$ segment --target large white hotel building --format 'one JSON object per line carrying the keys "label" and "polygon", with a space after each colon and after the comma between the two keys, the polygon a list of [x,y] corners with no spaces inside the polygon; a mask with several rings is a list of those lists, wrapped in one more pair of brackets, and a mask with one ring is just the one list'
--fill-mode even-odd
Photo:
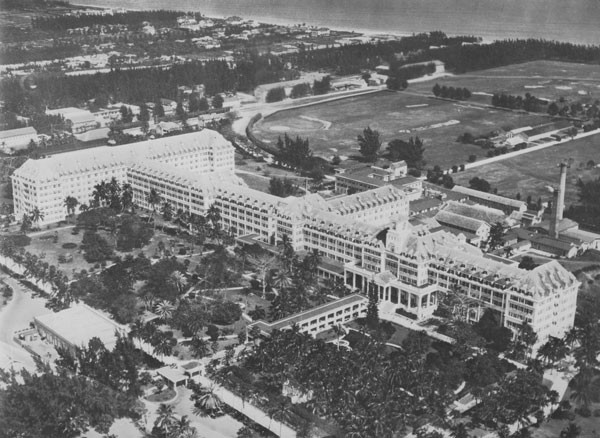
{"label": "large white hotel building", "polygon": [[15,211],[17,219],[37,207],[44,215],[43,224],[64,220],[67,213],[63,200],[70,195],[82,202],[89,201],[96,184],[114,177],[121,183],[129,183],[133,188],[135,204],[148,209],[147,196],[152,188],[176,210],[180,209],[202,215],[213,203],[220,209],[223,226],[239,236],[250,235],[267,243],[276,243],[286,234],[296,250],[318,250],[320,254],[341,267],[340,273],[349,287],[362,291],[374,286],[379,294],[382,307],[389,311],[401,310],[412,314],[418,319],[426,319],[433,314],[440,294],[452,289],[461,291],[471,307],[471,318],[477,319],[485,308],[496,309],[506,327],[517,330],[525,320],[532,326],[541,342],[552,336],[560,337],[573,326],[579,283],[575,277],[554,260],[530,271],[519,269],[513,262],[486,255],[459,235],[409,223],[409,198],[414,200],[414,186],[408,189],[387,185],[353,194],[326,199],[317,194],[283,198],[248,188],[234,173],[234,148],[219,134],[209,130],[115,147],[102,147],[65,153],[37,160],[29,160],[12,175]]}

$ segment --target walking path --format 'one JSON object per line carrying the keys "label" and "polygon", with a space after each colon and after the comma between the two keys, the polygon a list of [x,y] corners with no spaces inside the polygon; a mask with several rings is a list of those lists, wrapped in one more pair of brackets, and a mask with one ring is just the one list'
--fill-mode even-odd
{"label": "walking path", "polygon": [[195,380],[204,386],[214,388],[214,392],[223,402],[249,418],[272,432],[276,435],[283,438],[296,438],[296,433],[293,429],[271,417],[266,413],[249,403],[244,401],[239,397],[228,390],[222,387],[216,385],[209,378],[202,376],[198,376]]}
{"label": "walking path", "polygon": [[413,321],[400,315],[391,313],[387,310],[385,306],[379,305],[379,318],[383,320],[391,322],[414,331],[425,332],[429,336],[440,341],[452,344],[456,342],[454,339],[448,336],[438,333],[431,327],[424,327]]}

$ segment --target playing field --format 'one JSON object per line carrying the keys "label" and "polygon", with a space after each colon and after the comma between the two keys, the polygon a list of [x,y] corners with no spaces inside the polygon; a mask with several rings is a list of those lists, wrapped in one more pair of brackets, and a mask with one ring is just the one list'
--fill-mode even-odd
{"label": "playing field", "polygon": [[438,165],[446,168],[466,162],[471,153],[483,158],[486,152],[477,146],[460,144],[455,141],[457,137],[467,131],[477,135],[500,129],[512,129],[524,126],[535,126],[548,121],[548,117],[541,115],[527,115],[470,105],[468,102],[458,103],[443,101],[405,92],[382,92],[278,112],[255,124],[254,135],[274,145],[279,135],[285,134],[308,138],[314,154],[329,159],[338,154],[343,158],[359,155],[357,137],[367,125],[380,132],[384,150],[389,141],[398,138],[407,140],[410,136],[418,136],[425,141],[425,158],[429,166]]}
{"label": "playing field", "polygon": [[524,201],[530,194],[535,201],[540,196],[549,200],[550,195],[547,189],[548,185],[556,187],[559,181],[559,172],[556,165],[564,160],[572,158],[573,162],[567,174],[567,188],[565,200],[567,206],[578,201],[578,191],[576,185],[579,178],[585,181],[600,177],[600,168],[586,166],[590,160],[600,164],[600,133],[589,137],[556,145],[542,150],[529,153],[512,158],[503,160],[452,175],[455,182],[459,184],[468,186],[468,181],[475,176],[481,177],[489,181],[493,187],[499,188],[497,192],[513,198],[518,192]]}
{"label": "playing field", "polygon": [[[590,103],[600,98],[600,70],[597,65],[593,65],[552,61],[536,61],[467,73],[468,74],[444,78],[437,81],[440,85],[467,88],[474,94],[470,100],[490,104],[492,94],[501,93],[524,96],[527,92],[537,97],[554,101],[563,98],[570,102],[577,101],[584,103]],[[410,86],[410,90],[431,93],[432,83],[416,83]]]}

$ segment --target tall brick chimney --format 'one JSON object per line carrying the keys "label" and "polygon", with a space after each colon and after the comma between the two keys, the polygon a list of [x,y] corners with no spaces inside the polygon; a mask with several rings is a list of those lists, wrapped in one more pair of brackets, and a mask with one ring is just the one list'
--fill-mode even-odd
{"label": "tall brick chimney", "polygon": [[566,185],[566,178],[567,168],[570,166],[566,163],[559,164],[560,170],[560,182],[558,190],[558,200],[556,208],[556,215],[558,220],[563,220],[564,205]]}

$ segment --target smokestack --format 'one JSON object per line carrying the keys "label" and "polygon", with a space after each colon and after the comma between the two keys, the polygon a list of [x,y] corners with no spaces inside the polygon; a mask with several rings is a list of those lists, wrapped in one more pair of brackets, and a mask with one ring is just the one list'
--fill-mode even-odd
{"label": "smokestack", "polygon": [[558,190],[558,202],[556,207],[557,211],[556,215],[558,220],[562,220],[563,218],[564,205],[566,182],[566,175],[568,164],[564,163],[559,164],[560,170],[560,182]]}
{"label": "smokestack", "polygon": [[558,238],[558,227],[561,214],[559,213],[559,209],[560,189],[558,190],[554,190],[553,193],[552,209],[549,228],[549,232],[550,236],[554,238]]}

